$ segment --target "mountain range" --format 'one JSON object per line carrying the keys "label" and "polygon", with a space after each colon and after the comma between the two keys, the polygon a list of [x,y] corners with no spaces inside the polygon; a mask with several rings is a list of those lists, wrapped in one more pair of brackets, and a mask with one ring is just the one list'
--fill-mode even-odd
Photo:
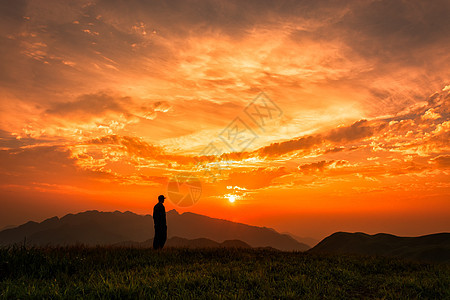
{"label": "mountain range", "polygon": [[[140,215],[130,212],[109,212],[87,211],[76,214],[69,214],[61,218],[53,217],[39,223],[31,221],[17,227],[4,230],[0,232],[0,245],[7,245],[25,242],[30,245],[68,245],[73,244],[98,245],[114,245],[126,243],[137,245],[147,244],[154,235],[152,215]],[[309,249],[308,245],[299,242],[287,234],[282,234],[270,228],[253,226],[205,216],[188,212],[180,214],[175,210],[167,211],[168,237],[168,244],[181,245],[191,247],[197,245],[226,246],[230,244],[229,240],[239,240],[241,247],[269,247],[286,251],[305,251]]]}
{"label": "mountain range", "polygon": [[[403,237],[382,233],[371,235],[359,232],[354,233],[342,232],[337,232],[325,238],[312,248],[296,239],[305,239],[287,234],[282,234],[270,228],[253,226],[205,216],[188,212],[180,214],[175,210],[167,211],[168,234],[167,247],[205,248],[220,247],[232,247],[236,248],[265,247],[286,251],[307,251],[311,253],[373,255],[395,257],[415,260],[439,262],[450,262],[450,233],[439,233],[416,237]],[[80,213],[67,215],[61,218],[53,217],[39,223],[31,221],[19,226],[0,231],[0,246],[19,244],[35,245],[39,246],[84,244],[89,246],[104,245],[135,247],[151,247],[153,235],[153,220],[151,215],[140,215],[130,212],[109,212],[87,211]],[[313,239],[310,244],[316,243]]]}
{"label": "mountain range", "polygon": [[385,256],[424,261],[443,262],[450,262],[450,233],[439,233],[415,237],[401,237],[389,234],[382,233],[371,235],[359,232],[355,233],[337,232],[322,240],[314,247],[307,252],[312,253],[347,254],[372,255]]}

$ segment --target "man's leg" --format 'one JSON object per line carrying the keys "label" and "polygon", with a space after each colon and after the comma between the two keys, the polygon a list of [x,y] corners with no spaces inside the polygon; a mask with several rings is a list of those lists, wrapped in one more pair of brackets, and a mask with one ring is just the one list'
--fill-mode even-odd
{"label": "man's leg", "polygon": [[160,238],[159,237],[158,230],[155,229],[155,233],[153,241],[153,247],[154,249],[158,249],[159,247],[160,242],[159,241]]}
{"label": "man's leg", "polygon": [[167,228],[164,228],[164,230],[163,228],[160,236],[161,237],[160,241],[160,245],[162,249],[163,248],[167,239]]}

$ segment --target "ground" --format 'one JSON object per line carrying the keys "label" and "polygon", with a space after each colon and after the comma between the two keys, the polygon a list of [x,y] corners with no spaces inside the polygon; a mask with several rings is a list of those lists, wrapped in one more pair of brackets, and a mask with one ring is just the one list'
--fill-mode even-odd
{"label": "ground", "polygon": [[144,298],[148,299],[175,298],[202,298],[206,299],[233,298],[247,299],[252,298],[303,298],[307,299],[322,298],[384,298],[388,299],[411,298],[421,298],[450,299],[450,264],[430,264],[379,257],[316,255],[297,252],[284,252],[267,249],[168,249],[162,250],[102,247],[92,248],[76,246],[53,248],[31,248],[17,247],[0,249],[0,297],[5,298],[118,298]]}

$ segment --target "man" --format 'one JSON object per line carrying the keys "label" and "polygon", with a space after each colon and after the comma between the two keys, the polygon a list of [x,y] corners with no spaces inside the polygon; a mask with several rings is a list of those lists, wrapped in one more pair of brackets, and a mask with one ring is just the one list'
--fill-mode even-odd
{"label": "man", "polygon": [[153,242],[153,249],[161,249],[163,248],[167,238],[167,228],[166,219],[165,208],[163,204],[166,197],[163,195],[158,195],[158,203],[154,206],[153,213],[154,226],[155,230],[155,234]]}

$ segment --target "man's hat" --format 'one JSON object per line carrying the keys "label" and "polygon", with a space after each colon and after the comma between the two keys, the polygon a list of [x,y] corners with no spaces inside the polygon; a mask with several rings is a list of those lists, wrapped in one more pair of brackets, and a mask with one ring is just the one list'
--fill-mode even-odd
{"label": "man's hat", "polygon": [[158,198],[159,201],[166,199],[167,198],[163,195],[159,195]]}

